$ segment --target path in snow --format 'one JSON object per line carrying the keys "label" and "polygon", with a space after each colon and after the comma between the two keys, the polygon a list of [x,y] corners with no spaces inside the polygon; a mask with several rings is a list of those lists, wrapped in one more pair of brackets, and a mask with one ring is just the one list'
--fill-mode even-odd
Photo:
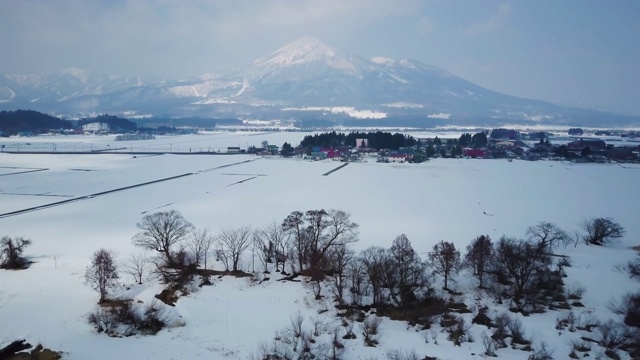
{"label": "path in snow", "polygon": [[328,176],[334,172],[339,170],[347,166],[350,163],[344,163],[338,167],[328,172],[323,174],[322,176]]}

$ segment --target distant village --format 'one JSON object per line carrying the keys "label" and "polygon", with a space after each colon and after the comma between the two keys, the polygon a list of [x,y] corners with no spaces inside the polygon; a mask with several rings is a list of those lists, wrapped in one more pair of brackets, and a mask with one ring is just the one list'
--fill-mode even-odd
{"label": "distant village", "polygon": [[[481,132],[474,135],[464,133],[459,139],[420,138],[415,139],[415,144],[394,149],[372,147],[368,138],[357,138],[354,145],[314,146],[298,146],[287,152],[280,150],[277,146],[265,144],[262,148],[250,148],[248,152],[264,156],[278,155],[295,156],[314,161],[329,159],[346,162],[355,162],[374,157],[378,163],[418,163],[434,158],[518,159],[531,161],[542,160],[567,160],[577,163],[603,163],[607,162],[634,163],[640,162],[640,139],[636,141],[640,134],[633,132],[598,132],[586,135],[582,130],[572,129],[564,136],[543,132],[524,132],[506,129],[496,129],[491,131]],[[229,151],[240,152],[240,148],[234,148]],[[602,137],[612,139],[607,143]]]}
{"label": "distant village", "polygon": [[[525,131],[500,128],[474,133],[464,133],[459,138],[415,137],[401,133],[352,131],[346,134],[333,131],[305,136],[297,147],[285,142],[281,147],[264,141],[259,145],[246,148],[230,147],[213,151],[218,154],[254,154],[260,156],[272,156],[297,157],[312,161],[329,159],[346,162],[375,161],[383,163],[419,163],[435,158],[519,159],[532,161],[544,159],[553,160],[567,160],[578,163],[603,163],[607,162],[628,163],[640,163],[640,131],[611,130],[587,131],[580,128],[571,128],[564,132]],[[13,112],[0,112],[0,136],[17,136],[26,137],[45,133],[73,135],[92,134],[102,135],[116,134],[115,141],[149,140],[164,135],[198,134],[199,128],[166,126],[150,127],[140,127],[130,120],[107,114],[80,120],[75,123],[33,111],[18,110]],[[191,153],[191,149],[170,149],[169,152]],[[206,152],[202,150],[193,153],[213,153],[210,149]],[[98,151],[116,151],[115,147]],[[3,144],[2,151],[6,151]]]}

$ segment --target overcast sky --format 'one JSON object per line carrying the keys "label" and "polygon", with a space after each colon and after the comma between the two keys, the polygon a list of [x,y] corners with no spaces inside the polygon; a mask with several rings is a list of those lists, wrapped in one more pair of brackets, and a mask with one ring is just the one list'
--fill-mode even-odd
{"label": "overcast sky", "polygon": [[214,72],[245,65],[301,36],[316,37],[329,45],[366,57],[412,58],[443,69],[490,89],[513,95],[551,101],[558,104],[612,110],[640,115],[640,0],[523,0],[519,1],[467,0],[402,1],[392,0],[293,0],[289,1],[139,0],[23,0],[19,1],[1,0],[0,5],[0,74],[20,74],[37,72],[52,73],[72,66],[106,74],[164,77],[175,79]]}

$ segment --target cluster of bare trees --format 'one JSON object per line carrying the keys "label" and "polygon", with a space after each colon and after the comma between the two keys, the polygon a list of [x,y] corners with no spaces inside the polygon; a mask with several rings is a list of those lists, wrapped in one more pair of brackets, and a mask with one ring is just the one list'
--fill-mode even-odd
{"label": "cluster of bare trees", "polygon": [[289,248],[294,251],[292,255],[296,258],[298,271],[308,274],[315,280],[323,278],[323,270],[329,269],[329,254],[336,249],[358,241],[358,224],[351,221],[350,214],[340,210],[310,210],[305,212],[295,211],[285,218],[282,224],[282,228],[289,238]]}
{"label": "cluster of bare trees", "polygon": [[[441,276],[445,290],[449,288],[450,281],[461,268],[467,267],[478,280],[480,289],[500,284],[499,293],[509,297],[518,304],[530,302],[533,295],[539,293],[541,283],[548,282],[552,275],[550,254],[555,246],[566,245],[581,239],[588,243],[599,244],[622,236],[625,230],[611,219],[601,218],[586,220],[581,224],[586,234],[572,236],[552,223],[542,222],[527,229],[527,239],[502,237],[495,245],[488,235],[479,236],[469,244],[463,257],[452,242],[442,241],[436,244],[424,260],[420,258],[405,235],[398,236],[389,249],[373,246],[357,254],[350,246],[358,240],[358,224],[352,221],[350,214],[340,210],[324,210],[292,211],[281,224],[273,223],[263,228],[254,229],[245,226],[233,229],[221,229],[216,235],[205,229],[198,230],[176,210],[158,212],[144,216],[137,225],[140,230],[132,239],[133,244],[146,251],[130,255],[120,267],[140,285],[149,272],[161,274],[165,281],[174,281],[195,274],[198,268],[208,268],[210,258],[214,253],[217,261],[221,261],[227,271],[241,271],[243,257],[251,249],[252,268],[254,272],[256,256],[265,272],[274,264],[275,270],[285,272],[287,265],[292,272],[310,276],[312,281],[319,281],[329,277],[335,297],[339,302],[344,303],[347,288],[353,302],[358,303],[370,294],[373,304],[391,303],[401,305],[414,301],[417,294],[429,289],[431,275]],[[3,238],[1,245],[9,244],[13,254],[20,254],[28,240]],[[112,252],[101,248],[92,259],[92,271],[96,269],[95,256],[114,257]],[[107,295],[100,290],[101,300]]]}
{"label": "cluster of bare trees", "polygon": [[[375,304],[390,304],[402,306],[416,300],[419,295],[426,293],[433,282],[433,275],[440,277],[446,291],[459,270],[466,268],[477,279],[479,288],[487,290],[499,301],[510,300],[515,310],[528,311],[540,305],[547,305],[563,296],[563,257],[558,261],[557,268],[553,266],[552,255],[555,247],[575,244],[581,240],[591,244],[603,243],[624,235],[624,229],[610,219],[596,218],[581,223],[585,233],[571,235],[553,223],[541,222],[528,228],[524,239],[502,236],[495,244],[488,235],[478,236],[468,245],[463,255],[452,242],[442,241],[435,244],[424,260],[420,259],[405,234],[398,236],[389,249],[375,246],[356,254],[345,243],[335,247],[325,259],[330,270],[332,286],[336,299],[341,303],[347,302],[345,289],[349,289],[352,303],[361,304],[364,298]],[[295,247],[300,251],[299,255],[304,258],[304,248]],[[297,231],[294,226],[287,227]]]}

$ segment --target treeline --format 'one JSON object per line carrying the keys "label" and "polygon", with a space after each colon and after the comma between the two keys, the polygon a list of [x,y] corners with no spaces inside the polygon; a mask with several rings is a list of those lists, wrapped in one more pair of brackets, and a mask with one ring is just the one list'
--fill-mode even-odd
{"label": "treeline", "polygon": [[150,118],[136,119],[136,123],[141,127],[148,128],[158,128],[163,127],[167,128],[178,127],[196,127],[204,129],[214,129],[217,125],[238,126],[243,124],[242,120],[231,118],[210,118],[188,117],[181,118],[163,117],[148,117]]}
{"label": "treeline", "polygon": [[90,123],[98,122],[108,124],[111,131],[117,132],[124,131],[137,131],[137,124],[127,119],[112,115],[104,114],[105,115],[100,115],[94,118],[84,118],[78,121],[77,125],[80,127]]}
{"label": "treeline", "polygon": [[48,132],[51,129],[73,129],[73,124],[67,120],[63,120],[53,116],[30,110],[18,110],[14,111],[0,111],[0,131],[3,135],[8,136],[15,135],[24,132],[29,132],[33,134],[39,134]]}
{"label": "treeline", "polygon": [[379,131],[375,132],[351,132],[347,134],[343,133],[337,133],[334,131],[330,132],[312,135],[306,135],[299,145],[302,147],[322,147],[345,146],[356,146],[356,139],[367,139],[369,147],[377,149],[389,149],[396,150],[402,147],[410,147],[418,144],[418,140],[411,136],[399,133],[392,134],[392,133]]}

